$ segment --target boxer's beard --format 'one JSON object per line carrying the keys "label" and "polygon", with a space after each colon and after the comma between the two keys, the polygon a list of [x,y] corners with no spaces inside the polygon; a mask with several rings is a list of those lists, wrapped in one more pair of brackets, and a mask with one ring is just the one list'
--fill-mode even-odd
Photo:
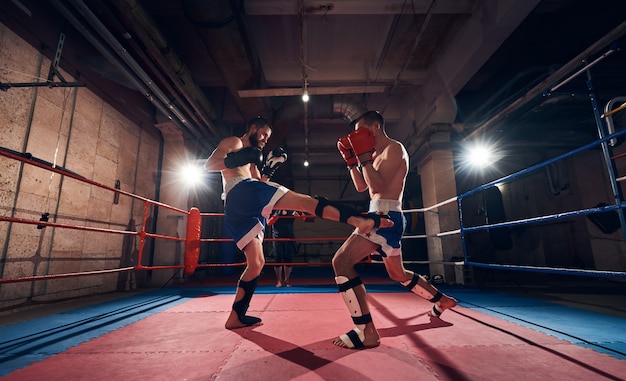
{"label": "boxer's beard", "polygon": [[257,135],[250,135],[249,137],[249,141],[252,147],[259,147],[259,141],[256,136]]}

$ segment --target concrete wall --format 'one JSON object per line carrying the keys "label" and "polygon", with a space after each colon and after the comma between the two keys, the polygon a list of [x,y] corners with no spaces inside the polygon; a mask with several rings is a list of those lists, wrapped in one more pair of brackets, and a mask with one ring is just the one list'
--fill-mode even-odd
{"label": "concrete wall", "polygon": [[[0,146],[19,152],[27,152],[40,159],[65,168],[95,182],[111,187],[119,180],[123,190],[151,199],[155,198],[160,146],[159,134],[153,131],[149,133],[135,125],[85,87],[52,88],[44,87],[16,87],[0,92]],[[143,203],[123,195],[114,204],[114,192],[4,157],[0,157],[0,211],[3,216],[37,220],[45,213],[50,213],[50,221],[64,224],[122,230],[129,228],[129,223],[134,220],[135,229],[140,230],[143,219]],[[126,239],[127,249],[123,257],[124,236],[51,227],[38,230],[37,226],[1,221],[0,226],[0,277],[8,279],[38,275],[67,273],[118,268],[129,264],[128,249],[139,245],[134,239]],[[0,309],[34,301],[53,300],[115,290],[130,287],[125,274],[106,274],[29,282],[0,284]],[[11,83],[43,81],[48,76],[50,61],[0,23],[0,82]],[[70,74],[62,72],[63,77],[69,82],[76,81]]]}

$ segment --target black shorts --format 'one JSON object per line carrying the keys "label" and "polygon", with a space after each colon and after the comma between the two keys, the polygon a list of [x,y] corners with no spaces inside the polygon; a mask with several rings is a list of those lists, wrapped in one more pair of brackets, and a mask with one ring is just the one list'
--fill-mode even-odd
{"label": "black shorts", "polygon": [[298,248],[296,242],[290,241],[292,242],[281,241],[277,242],[274,242],[275,246],[275,250],[276,262],[292,262],[294,254],[296,255]]}

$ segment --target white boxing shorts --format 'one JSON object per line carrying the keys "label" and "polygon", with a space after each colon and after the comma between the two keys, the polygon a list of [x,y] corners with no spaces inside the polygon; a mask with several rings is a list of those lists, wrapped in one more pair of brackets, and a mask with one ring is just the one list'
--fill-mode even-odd
{"label": "white boxing shorts", "polygon": [[388,215],[394,223],[393,227],[385,228],[373,229],[366,233],[362,233],[355,229],[352,234],[360,236],[380,246],[375,253],[379,254],[383,257],[397,256],[401,255],[401,240],[406,227],[406,219],[402,213],[401,202],[396,200],[370,200],[369,212],[373,212]]}

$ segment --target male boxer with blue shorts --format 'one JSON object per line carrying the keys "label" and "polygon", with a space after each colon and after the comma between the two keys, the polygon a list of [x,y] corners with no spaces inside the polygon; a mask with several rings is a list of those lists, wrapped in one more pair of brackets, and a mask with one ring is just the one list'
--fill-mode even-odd
{"label": "male boxer with blue shorts", "polygon": [[374,214],[359,214],[356,210],[328,200],[322,197],[314,197],[294,192],[281,185],[269,181],[276,170],[288,157],[282,148],[276,148],[269,153],[264,164],[262,150],[271,135],[271,126],[267,118],[255,117],[248,122],[246,133],[240,137],[234,136],[223,139],[204,164],[207,171],[220,171],[223,179],[225,201],[224,216],[225,226],[234,239],[237,246],[245,255],[247,264],[239,280],[232,310],[225,324],[226,329],[232,329],[262,324],[260,318],[246,315],[250,302],[256,288],[261,271],[265,263],[262,244],[266,220],[273,209],[295,210],[312,214],[318,217],[347,223],[364,232],[380,227],[390,227],[394,224],[385,216]]}
{"label": "male boxer with blue shorts", "polygon": [[443,294],[419,275],[404,268],[401,255],[401,240],[406,224],[401,208],[409,160],[405,147],[399,142],[388,137],[386,132],[382,115],[375,111],[368,111],[353,122],[355,130],[348,135],[339,139],[337,146],[347,165],[356,190],[360,192],[369,191],[370,201],[369,213],[377,213],[389,216],[394,223],[391,227],[374,228],[368,231],[356,229],[335,254],[332,261],[338,288],[350,312],[355,328],[335,339],[333,343],[340,347],[361,349],[375,347],[380,344],[380,336],[373,323],[368,304],[366,290],[354,266],[366,256],[375,252],[381,255],[389,276],[416,294],[434,303],[430,316],[438,317],[446,309],[456,306],[456,300]]}

